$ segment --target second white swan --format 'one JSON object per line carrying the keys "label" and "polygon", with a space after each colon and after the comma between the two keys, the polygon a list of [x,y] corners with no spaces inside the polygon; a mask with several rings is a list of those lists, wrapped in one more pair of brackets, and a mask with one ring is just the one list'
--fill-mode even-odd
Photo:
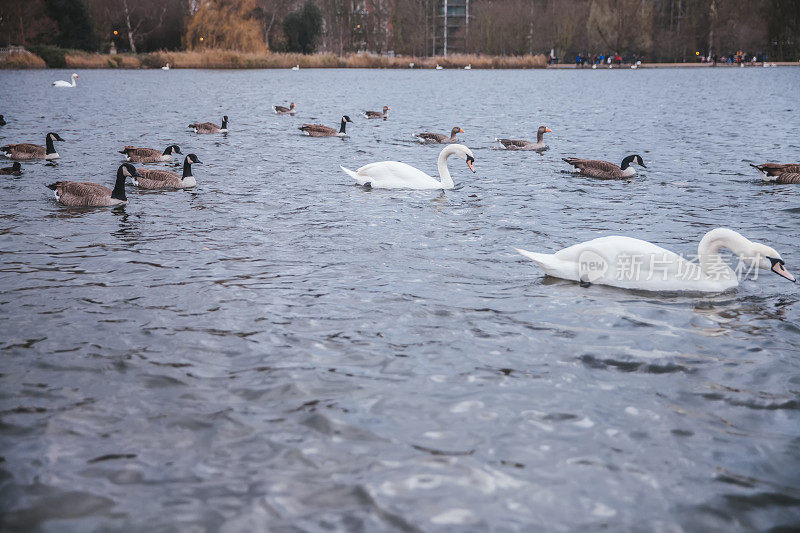
{"label": "second white swan", "polygon": [[[621,288],[654,291],[682,291],[721,292],[738,286],[740,277],[747,274],[755,276],[757,270],[769,270],[790,281],[795,282],[794,276],[786,270],[784,261],[775,249],[766,245],[751,241],[735,231],[725,228],[716,228],[705,234],[698,246],[697,262],[689,261],[680,255],[649,242],[624,236],[603,237],[568,247],[551,254],[537,253],[516,249],[521,254],[529,258],[548,275],[569,280],[607,285]],[[736,271],[724,262],[720,255],[721,248],[728,248],[742,261]]]}
{"label": "second white swan", "polygon": [[376,162],[361,167],[354,172],[342,166],[340,168],[354,179],[358,185],[384,189],[451,189],[455,186],[447,167],[447,160],[451,155],[455,155],[464,160],[472,172],[475,172],[474,163],[475,159],[471,150],[466,146],[459,144],[452,144],[447,146],[441,151],[437,163],[440,181],[416,168],[404,163],[393,161]]}

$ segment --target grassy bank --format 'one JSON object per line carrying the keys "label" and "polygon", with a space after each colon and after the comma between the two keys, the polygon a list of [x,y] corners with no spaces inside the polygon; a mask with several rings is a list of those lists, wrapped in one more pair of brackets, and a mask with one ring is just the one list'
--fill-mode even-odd
{"label": "grassy bank", "polygon": [[24,49],[13,49],[0,54],[0,69],[19,69],[44,68],[47,66],[44,60],[40,57]]}
{"label": "grassy bank", "polygon": [[298,65],[303,68],[408,68],[412,62],[415,68],[435,68],[437,64],[447,68],[461,68],[470,64],[475,69],[507,68],[511,69],[530,68],[543,68],[547,65],[545,55],[506,56],[454,55],[446,57],[392,57],[369,54],[350,54],[343,56],[325,53],[308,55],[285,53],[250,53],[212,49],[200,51],[168,52],[164,51],[144,54],[101,54],[47,47],[39,47],[32,50],[35,54],[24,52],[23,57],[4,60],[0,54],[0,68],[41,68],[45,66],[55,68],[92,69],[97,68],[159,68],[168,63],[173,68],[207,68],[231,69],[288,68]]}

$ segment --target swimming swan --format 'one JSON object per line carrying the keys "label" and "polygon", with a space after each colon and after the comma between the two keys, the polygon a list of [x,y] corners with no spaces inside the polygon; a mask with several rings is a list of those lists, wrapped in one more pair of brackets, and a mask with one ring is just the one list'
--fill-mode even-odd
{"label": "swimming swan", "polygon": [[740,257],[738,273],[755,275],[758,269],[769,270],[795,283],[795,278],[785,269],[784,262],[779,253],[771,247],[751,241],[731,229],[717,228],[706,233],[699,243],[697,262],[690,262],[679,255],[649,242],[624,236],[603,237],[568,247],[553,254],[536,253],[515,249],[530,259],[551,276],[569,280],[594,283],[629,289],[656,291],[686,291],[719,292],[738,286],[737,272],[730,268],[722,259],[719,253],[722,248],[727,248]]}
{"label": "swimming swan", "polygon": [[71,83],[66,81],[60,80],[52,82],[52,86],[57,87],[76,87],[76,81],[80,77],[74,72],[71,76]]}
{"label": "swimming swan", "polygon": [[465,161],[474,174],[474,155],[468,147],[458,144],[447,145],[441,152],[437,163],[440,181],[419,170],[407,164],[394,161],[387,161],[368,164],[358,169],[354,172],[342,166],[340,168],[354,179],[358,185],[369,185],[373,188],[392,189],[400,188],[405,189],[452,189],[454,184],[446,164],[447,160],[451,155],[456,155]]}

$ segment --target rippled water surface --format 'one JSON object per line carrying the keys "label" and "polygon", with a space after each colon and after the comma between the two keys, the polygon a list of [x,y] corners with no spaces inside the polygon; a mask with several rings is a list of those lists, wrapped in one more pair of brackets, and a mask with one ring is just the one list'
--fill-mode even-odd
{"label": "rippled water surface", "polygon": [[[800,68],[603,71],[83,71],[76,90],[49,87],[69,71],[0,72],[1,142],[42,142],[48,130],[62,135],[57,164],[25,163],[23,176],[0,178],[0,498],[3,529],[62,532],[82,530],[191,531],[573,530],[742,531],[800,524],[800,287],[768,273],[723,295],[653,295],[546,278],[511,247],[548,251],[603,235],[625,233],[690,255],[705,231],[724,224],[780,250],[790,270],[800,271],[800,186],[762,185],[748,162],[800,160]],[[172,142],[200,157],[195,190],[144,192],[129,187],[126,208],[78,210],[59,206],[44,185],[61,178],[112,184],[125,144],[163,148]],[[417,145],[410,136],[415,131],[448,131],[456,124],[476,157],[476,175],[457,158],[449,163],[457,188],[447,191],[366,191],[338,168],[395,158],[434,174],[439,147]],[[560,157],[579,156],[616,161],[639,152],[648,166],[634,181],[604,182],[573,176]],[[552,128],[545,154],[494,151],[496,136],[533,138],[540,123]],[[354,117],[345,140],[302,137],[296,127],[307,120],[337,126],[342,113]],[[185,127],[192,121],[218,121],[226,113],[231,121],[228,135],[197,136]],[[391,105],[389,121],[367,121],[358,112]],[[296,117],[274,116],[270,106],[293,101],[300,107]]]}

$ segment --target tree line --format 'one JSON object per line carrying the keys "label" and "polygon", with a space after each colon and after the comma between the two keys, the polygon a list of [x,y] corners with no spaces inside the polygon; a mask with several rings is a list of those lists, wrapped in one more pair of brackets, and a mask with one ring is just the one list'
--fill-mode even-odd
{"label": "tree line", "polygon": [[[48,45],[93,51],[116,50],[135,52],[213,48],[253,52],[272,51],[351,53],[360,51],[425,56],[441,51],[442,0],[24,0],[0,0],[0,45]],[[800,56],[800,0],[470,0],[468,25],[459,26],[450,36],[451,42],[459,44],[450,51],[498,55],[516,55],[551,52],[571,60],[576,54],[617,53],[642,56],[651,61],[693,61],[700,55],[725,54],[738,50],[765,55],[772,60],[797,60]]]}

